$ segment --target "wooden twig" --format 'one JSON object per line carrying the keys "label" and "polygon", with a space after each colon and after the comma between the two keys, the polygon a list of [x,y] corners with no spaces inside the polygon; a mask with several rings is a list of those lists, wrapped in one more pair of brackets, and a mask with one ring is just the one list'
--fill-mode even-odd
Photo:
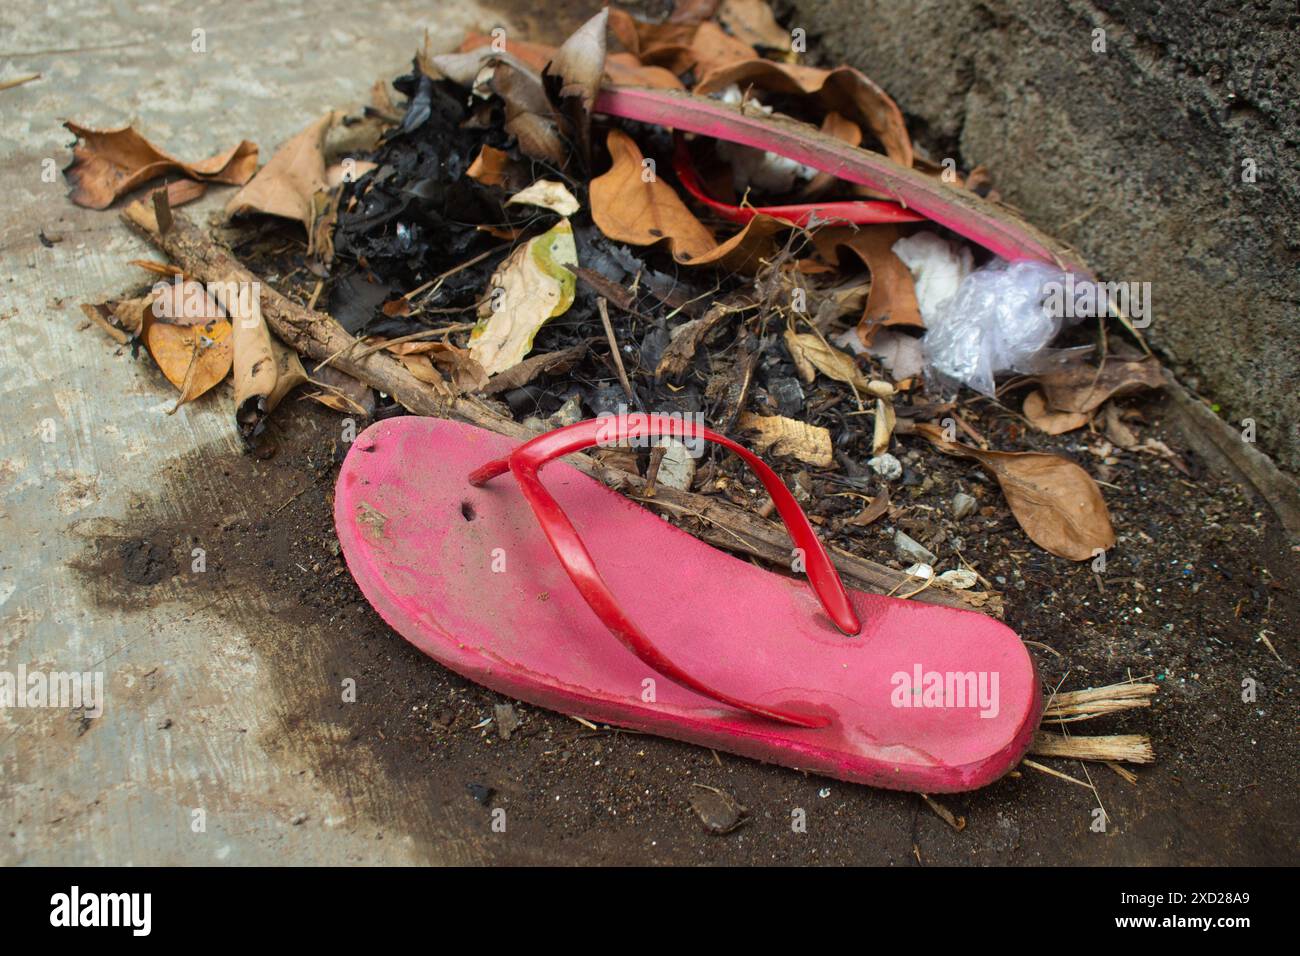
{"label": "wooden twig", "polygon": [[[381,350],[357,359],[352,347],[358,342],[329,315],[307,309],[279,293],[244,267],[234,256],[181,213],[174,213],[173,227],[163,236],[149,207],[135,202],[123,211],[124,220],[152,244],[173,259],[187,275],[201,282],[233,280],[261,284],[263,316],[274,334],[297,351],[317,361],[334,356],[332,366],[387,394],[413,414],[460,420],[522,441],[534,437],[532,432],[475,396],[456,395],[450,386],[441,389],[417,380],[393,354]],[[700,538],[719,547],[756,557],[774,566],[787,566],[792,543],[785,529],[727,501],[659,485],[648,506],[669,514],[691,514],[702,521],[702,526],[690,529]],[[881,594],[910,580],[906,574],[836,548],[827,549],[848,585]],[[566,457],[567,463],[617,491],[637,498],[645,494],[645,479],[581,453]],[[1001,599],[996,593],[930,589],[917,600],[1001,615]]]}
{"label": "wooden twig", "polygon": [[1038,731],[1029,751],[1037,756],[1055,757],[1105,762],[1154,763],[1155,757],[1149,738],[1143,735],[1075,736],[1069,737]]}
{"label": "wooden twig", "polygon": [[605,297],[597,297],[597,306],[608,341],[619,380],[628,398],[631,407],[635,407],[637,403],[636,396],[628,378],[619,350],[617,341],[608,312],[607,303]]}

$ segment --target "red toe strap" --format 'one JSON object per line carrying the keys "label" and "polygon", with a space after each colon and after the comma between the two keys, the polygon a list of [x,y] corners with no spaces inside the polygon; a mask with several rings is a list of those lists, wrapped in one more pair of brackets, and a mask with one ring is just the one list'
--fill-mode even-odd
{"label": "red toe strap", "polygon": [[654,414],[631,414],[587,420],[539,436],[518,447],[509,456],[487,463],[469,475],[470,484],[480,486],[510,469],[520,485],[559,560],[580,593],[615,637],[655,671],[701,694],[742,710],[800,726],[825,726],[825,718],[786,713],[736,699],[701,683],[664,656],[629,618],[603,580],[578,533],[558,503],[539,481],[538,470],[553,459],[597,445],[611,446],[658,436],[709,440],[729,448],[748,464],[765,486],[798,549],[802,551],[809,582],[833,623],[846,634],[857,634],[862,628],[834,566],[803,511],[777,474],[750,451],[723,436],[683,418]]}

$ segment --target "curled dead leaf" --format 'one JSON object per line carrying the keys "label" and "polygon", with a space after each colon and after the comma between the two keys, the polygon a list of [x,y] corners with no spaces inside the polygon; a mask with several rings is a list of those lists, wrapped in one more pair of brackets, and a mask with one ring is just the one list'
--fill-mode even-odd
{"label": "curled dead leaf", "polygon": [[[160,150],[129,126],[106,130],[97,130],[68,121],[63,125],[79,139],[73,150],[73,161],[63,172],[71,187],[69,198],[78,205],[96,209],[106,209],[115,199],[152,179],[170,172],[179,172],[192,179],[236,185],[246,183],[257,168],[258,147],[246,140],[219,154],[195,163],[185,163]],[[183,199],[189,192],[179,190],[177,198]]]}
{"label": "curled dead leaf", "polygon": [[830,345],[819,335],[812,333],[796,333],[788,327],[784,335],[784,340],[797,371],[806,383],[812,383],[817,370],[833,379],[850,385],[860,396],[869,394],[878,398],[891,398],[897,390],[888,382],[868,379],[850,355]]}
{"label": "curled dead leaf", "polygon": [[1078,561],[1091,559],[1114,545],[1115,537],[1106,505],[1096,482],[1078,465],[1060,456],[1035,452],[1002,452],[985,450],[944,438],[942,430],[932,423],[918,423],[914,429],[946,454],[973,459],[981,464],[999,483],[1014,516],[1031,540],[1052,554]]}
{"label": "curled dead leaf", "polygon": [[773,249],[772,237],[789,225],[766,216],[756,216],[738,233],[720,244],[689,209],[673,189],[645,164],[641,151],[633,139],[621,130],[611,129],[606,140],[613,163],[610,170],[592,181],[590,191],[593,218],[603,234],[612,239],[643,247],[667,241],[676,261],[685,265],[694,266],[716,265],[735,271],[752,272]]}
{"label": "curled dead leaf", "polygon": [[1162,388],[1165,383],[1162,366],[1155,359],[1128,360],[1107,358],[1099,368],[1082,364],[1071,365],[1039,376],[1038,380],[1048,408],[1056,411],[1091,413],[1112,397],[1128,395],[1144,390]]}
{"label": "curled dead leaf", "polygon": [[566,118],[575,133],[578,146],[584,161],[589,163],[591,152],[590,134],[591,112],[605,72],[606,46],[606,34],[609,14],[608,9],[603,9],[574,32],[561,46],[555,56],[542,72],[543,82],[551,94],[552,101]]}
{"label": "curled dead leaf", "polygon": [[311,238],[317,213],[316,194],[328,188],[324,154],[325,137],[338,118],[338,113],[330,112],[319,118],[282,145],[263,168],[231,198],[226,207],[227,217],[256,213],[300,221]]}
{"label": "curled dead leaf", "polygon": [[485,395],[496,395],[526,385],[540,375],[562,373],[568,371],[586,354],[592,340],[585,340],[565,350],[531,356],[509,369],[494,376],[481,390]]}
{"label": "curled dead leaf", "polygon": [[1042,392],[1035,389],[1027,395],[1023,403],[1022,410],[1026,418],[1033,426],[1050,435],[1057,435],[1069,432],[1084,426],[1091,420],[1091,414],[1071,411],[1058,411],[1048,408]]}
{"label": "curled dead leaf", "polygon": [[704,74],[694,90],[698,94],[718,93],[733,85],[781,94],[812,97],[827,111],[832,111],[870,130],[883,147],[886,154],[898,164],[911,168],[914,154],[901,111],[888,94],[858,70],[845,66],[829,70],[756,58],[731,64]]}
{"label": "curled dead leaf", "polygon": [[896,415],[892,404],[881,398],[876,398],[873,428],[873,440],[872,453],[873,457],[881,455],[888,451],[891,439],[896,423]]}
{"label": "curled dead leaf", "polygon": [[868,346],[876,330],[881,326],[902,325],[923,327],[912,274],[891,248],[901,235],[898,225],[880,224],[854,230],[846,227],[823,228],[814,234],[814,245],[823,257],[839,263],[841,248],[846,248],[865,264],[871,274],[871,287],[858,329],[859,339]]}
{"label": "curled dead leaf", "polygon": [[655,371],[658,380],[675,379],[686,371],[699,346],[713,330],[732,310],[721,304],[714,304],[702,317],[688,321],[672,329],[670,342],[664,351]]}
{"label": "curled dead leaf", "polygon": [[751,46],[768,48],[786,52],[791,51],[791,34],[778,24],[771,8],[765,0],[723,0],[717,12],[717,19],[734,37]]}

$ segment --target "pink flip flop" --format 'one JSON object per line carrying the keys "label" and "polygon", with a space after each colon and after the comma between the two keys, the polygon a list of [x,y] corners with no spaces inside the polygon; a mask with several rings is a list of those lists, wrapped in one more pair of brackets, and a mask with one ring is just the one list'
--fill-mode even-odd
{"label": "pink flip flop", "polygon": [[[864,784],[925,792],[954,792],[986,786],[1014,767],[1027,750],[1042,711],[1035,665],[1014,631],[979,613],[846,590],[806,517],[775,471],[737,443],[680,417],[636,414],[583,421],[521,444],[473,426],[426,417],[403,417],[376,423],[357,438],[340,471],[334,517],[346,562],[365,596],[395,630],[441,664],[496,691],[549,709]],[[585,448],[663,437],[717,442],[740,456],[764,485],[796,543],[795,567],[806,570],[808,584],[764,570],[704,544],[563,462],[550,465],[544,486],[537,472],[555,459]]]}

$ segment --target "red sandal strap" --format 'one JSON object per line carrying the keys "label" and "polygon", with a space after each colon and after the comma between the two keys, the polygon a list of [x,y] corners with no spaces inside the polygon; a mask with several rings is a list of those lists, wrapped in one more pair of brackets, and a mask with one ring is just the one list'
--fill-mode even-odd
{"label": "red sandal strap", "polygon": [[802,551],[810,585],[833,622],[844,634],[858,634],[862,628],[838,574],[800,506],[777,474],[757,456],[724,436],[677,416],[631,414],[587,420],[543,434],[521,445],[508,455],[479,467],[468,478],[477,488],[508,470],[513,473],[563,568],[594,612],[617,639],[655,671],[703,695],[745,711],[799,726],[818,727],[827,725],[827,718],[789,713],[742,701],[701,683],[664,656],[628,616],[602,578],[577,531],[554,497],[542,486],[537,472],[553,459],[597,445],[609,446],[652,437],[667,436],[683,439],[706,439],[734,451],[756,473],[771,497],[797,548]]}

